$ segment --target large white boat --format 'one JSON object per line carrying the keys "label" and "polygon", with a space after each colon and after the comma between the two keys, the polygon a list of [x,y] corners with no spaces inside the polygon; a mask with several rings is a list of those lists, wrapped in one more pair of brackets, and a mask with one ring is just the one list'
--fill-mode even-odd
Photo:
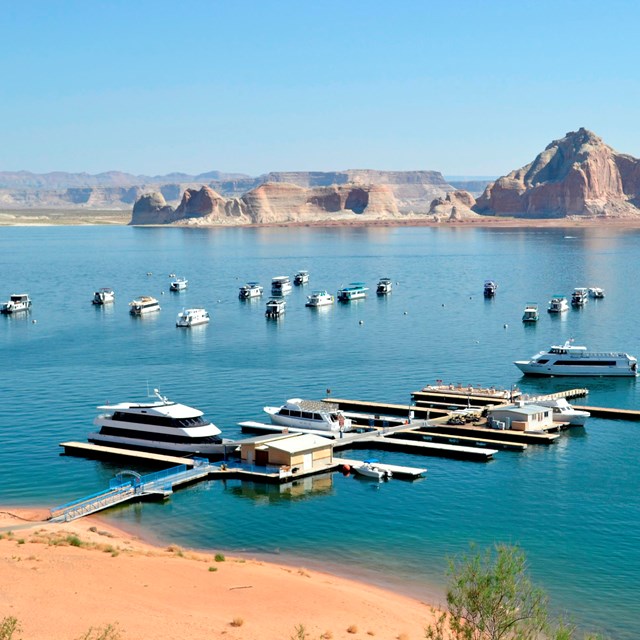
{"label": "large white boat", "polygon": [[547,351],[542,351],[535,355],[529,360],[515,361],[514,364],[526,375],[550,376],[560,375],[565,376],[635,376],[637,372],[637,359],[625,353],[615,352],[589,352],[585,346],[574,346],[571,341],[567,341],[563,346],[553,346]]}
{"label": "large white boat", "polygon": [[88,439],[91,443],[123,448],[184,454],[219,455],[225,451],[220,429],[211,422],[203,418],[203,413],[197,409],[173,402],[162,396],[156,388],[155,395],[159,400],[140,403],[123,403],[99,406],[98,409],[106,412],[99,415],[93,422],[100,430],[89,434]]}
{"label": "large white boat", "polygon": [[160,306],[158,300],[150,296],[142,296],[129,303],[130,307],[130,314],[136,316],[145,315],[149,313],[155,312],[160,310]]}
{"label": "large white boat", "polygon": [[191,327],[209,323],[210,319],[209,313],[203,308],[191,308],[189,309],[183,309],[183,311],[178,314],[176,322],[176,327]]}
{"label": "large white boat", "polygon": [[95,292],[92,301],[93,305],[102,305],[116,301],[115,300],[115,293],[113,289],[108,287],[104,287]]}
{"label": "large white boat", "polygon": [[273,424],[301,429],[328,431],[350,431],[353,423],[340,412],[338,405],[316,401],[303,400],[299,398],[292,398],[280,407],[264,407],[264,411],[269,415]]}
{"label": "large white boat", "polygon": [[352,300],[361,299],[366,298],[368,289],[365,285],[365,283],[358,282],[354,282],[340,289],[337,294],[337,299],[342,302],[348,302]]}
{"label": "large white boat", "polygon": [[309,280],[309,272],[305,270],[301,270],[296,273],[294,277],[294,284],[300,286],[298,285],[303,285],[308,284]]}
{"label": "large white boat", "polygon": [[0,312],[4,314],[9,314],[27,311],[29,311],[31,307],[31,300],[27,294],[12,294],[7,302],[2,305]]}
{"label": "large white boat", "polygon": [[561,313],[569,310],[569,306],[566,297],[559,295],[555,295],[549,302],[547,309],[549,313]]}
{"label": "large white boat", "polygon": [[552,408],[553,414],[553,421],[558,422],[568,423],[572,426],[583,426],[590,416],[590,412],[575,409],[565,398],[558,398],[547,400],[535,400],[534,404],[540,406]]}
{"label": "large white boat", "polygon": [[333,295],[329,294],[326,290],[318,290],[313,292],[307,297],[307,301],[304,306],[311,307],[317,307],[326,306],[334,304],[335,299]]}
{"label": "large white boat", "polygon": [[186,278],[178,277],[170,282],[170,291],[182,291],[188,287],[188,281]]}
{"label": "large white boat", "polygon": [[583,287],[579,288],[575,288],[572,295],[571,301],[571,305],[575,307],[582,307],[586,305],[588,301],[588,289]]}
{"label": "large white boat", "polygon": [[284,315],[286,308],[286,301],[282,298],[273,298],[268,301],[266,305],[265,316],[268,318],[278,318]]}
{"label": "large white boat", "polygon": [[273,278],[272,277],[271,291],[273,296],[282,296],[287,294],[292,291],[292,287],[289,276],[278,276]]}
{"label": "large white boat", "polygon": [[379,295],[385,295],[391,293],[393,288],[393,284],[391,279],[387,277],[382,277],[379,281],[377,285],[376,292]]}
{"label": "large white boat", "polygon": [[249,299],[254,298],[261,297],[263,293],[263,287],[259,283],[255,282],[249,282],[239,288],[239,299]]}

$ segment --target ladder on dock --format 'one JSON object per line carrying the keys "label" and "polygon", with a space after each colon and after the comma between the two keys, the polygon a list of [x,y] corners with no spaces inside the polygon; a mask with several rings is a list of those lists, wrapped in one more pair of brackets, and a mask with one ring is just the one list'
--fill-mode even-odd
{"label": "ladder on dock", "polygon": [[51,509],[51,522],[67,522],[102,510],[127,501],[153,495],[168,496],[173,492],[174,487],[200,479],[210,474],[216,467],[210,464],[208,460],[195,458],[193,467],[189,468],[184,464],[151,474],[141,475],[134,471],[123,471],[112,480],[108,489],[67,503]]}

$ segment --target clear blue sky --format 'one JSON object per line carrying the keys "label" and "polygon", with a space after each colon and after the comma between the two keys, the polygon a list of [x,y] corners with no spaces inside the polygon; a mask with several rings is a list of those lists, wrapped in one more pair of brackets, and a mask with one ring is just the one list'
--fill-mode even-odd
{"label": "clear blue sky", "polygon": [[214,169],[257,174],[271,170],[390,169],[436,169],[448,175],[500,175],[529,161],[552,140],[585,125],[618,150],[640,157],[640,55],[638,51],[640,3],[633,1],[582,2],[566,0],[508,1],[351,0],[99,1],[100,0],[3,2],[0,50],[0,170],[99,172],[113,170],[152,174],[180,171],[196,173]]}

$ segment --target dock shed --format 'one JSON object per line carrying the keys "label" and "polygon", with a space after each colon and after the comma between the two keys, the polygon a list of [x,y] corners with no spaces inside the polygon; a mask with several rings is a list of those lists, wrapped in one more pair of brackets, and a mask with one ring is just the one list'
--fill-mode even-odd
{"label": "dock shed", "polygon": [[311,434],[301,434],[293,433],[257,437],[241,441],[240,446],[241,458],[243,462],[260,466],[272,465],[296,468],[302,471],[309,471],[315,468],[324,468],[333,463],[333,442],[327,438]]}
{"label": "dock shed", "polygon": [[543,431],[554,427],[553,418],[553,413],[551,408],[532,404],[520,404],[506,405],[488,409],[488,425],[497,428],[502,428],[520,431]]}

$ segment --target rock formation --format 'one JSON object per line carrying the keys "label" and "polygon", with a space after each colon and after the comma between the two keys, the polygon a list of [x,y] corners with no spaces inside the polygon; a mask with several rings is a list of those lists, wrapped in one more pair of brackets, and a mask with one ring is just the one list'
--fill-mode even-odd
{"label": "rock formation", "polygon": [[618,153],[590,131],[582,128],[575,132],[568,132],[564,138],[554,141],[528,165],[516,170],[488,185],[483,195],[478,198],[474,210],[479,213],[499,216],[503,215],[534,218],[555,218],[569,216],[599,216],[622,217],[640,215],[640,160],[628,155]]}
{"label": "rock formation", "polygon": [[154,192],[142,196],[136,201],[133,208],[132,217],[138,221],[138,224],[166,224],[175,220],[174,209],[166,203],[164,196],[158,192]]}
{"label": "rock formation", "polygon": [[473,211],[472,208],[476,202],[473,196],[466,191],[461,190],[457,190],[452,192],[448,192],[446,196],[437,198],[432,201],[429,211],[429,215],[433,216],[437,220],[458,221],[481,218],[481,216]]}

